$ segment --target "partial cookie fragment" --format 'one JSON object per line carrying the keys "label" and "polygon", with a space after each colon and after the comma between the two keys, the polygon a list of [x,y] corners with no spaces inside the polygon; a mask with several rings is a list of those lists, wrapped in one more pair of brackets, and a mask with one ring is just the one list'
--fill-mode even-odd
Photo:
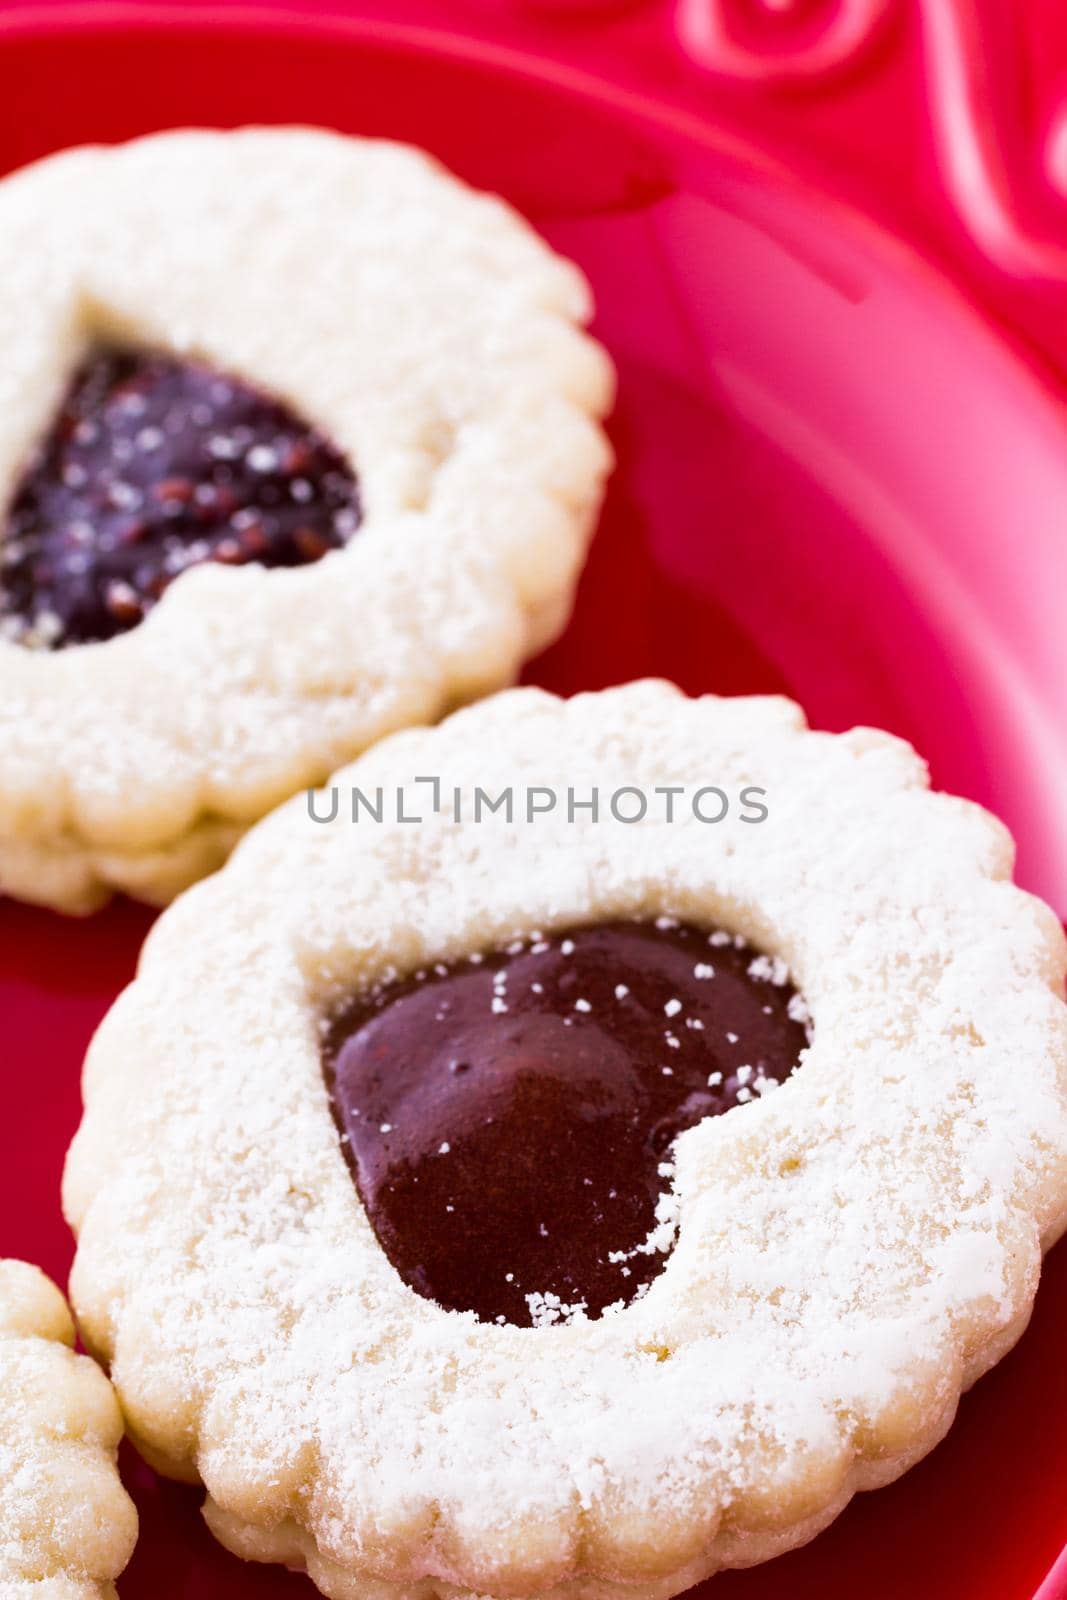
{"label": "partial cookie fragment", "polygon": [[124,1429],[115,1396],[103,1372],[87,1357],[73,1354],[74,1328],[61,1294],[37,1268],[11,1260],[0,1261],[0,1592],[8,1600],[115,1600],[114,1580],[128,1562],[136,1537],[136,1513],[120,1482],[114,1458]]}
{"label": "partial cookie fragment", "polygon": [[[1012,841],[979,807],[929,791],[925,766],[905,743],[873,730],[817,734],[784,699],[686,699],[668,685],[647,683],[565,701],[523,689],[383,742],[313,798],[291,801],[249,834],[222,873],[178,900],[151,932],[137,978],[103,1024],[85,1065],[86,1115],[67,1162],[64,1206],[80,1238],[72,1288],[83,1328],[112,1368],[135,1439],[164,1470],[205,1483],[209,1525],[239,1555],[305,1566],[327,1596],[668,1597],[720,1568],[757,1562],[813,1536],[858,1491],[890,1481],[931,1448],[950,1425],[960,1393],[1007,1350],[1025,1327],[1045,1249],[1067,1222],[1067,953],[1055,916],[1011,884]],[[485,1205],[537,1206],[537,1182],[509,1181],[520,1155],[547,1190],[575,1182],[559,1090],[605,1137],[572,1141],[589,1166],[591,1206],[573,1220],[576,1274],[590,1242],[621,1269],[634,1242],[613,1232],[608,1168],[647,1114],[666,1117],[659,1270],[619,1302],[527,1276],[528,1260],[496,1259],[471,1178],[471,1121],[511,1117],[519,1080],[539,1111],[526,1122],[529,1150],[495,1157],[485,1175]],[[486,1269],[522,1281],[518,1311],[453,1277],[439,1304],[390,1236],[407,1160],[428,1171],[441,1234],[466,1215]],[[678,1064],[690,1077],[679,1100],[649,1093],[627,1075]],[[745,978],[721,1012],[696,991]],[[412,1004],[415,1033],[399,1046],[389,1030]],[[720,1027],[699,1085],[700,1029]],[[525,1218],[566,1228],[566,1207]],[[537,1272],[566,1263],[535,1247]]]}
{"label": "partial cookie fragment", "polygon": [[117,887],[158,903],[219,863],[248,823],[397,727],[428,720],[505,682],[565,624],[610,459],[599,421],[611,401],[612,371],[603,351],[580,330],[592,310],[586,282],[501,201],[473,192],[414,149],[300,128],[180,133],[59,155],[0,182],[0,892],[77,911],[90,909]]}

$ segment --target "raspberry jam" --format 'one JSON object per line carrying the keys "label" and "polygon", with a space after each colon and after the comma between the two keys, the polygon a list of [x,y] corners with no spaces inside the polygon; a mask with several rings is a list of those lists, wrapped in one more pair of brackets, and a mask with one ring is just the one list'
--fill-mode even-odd
{"label": "raspberry jam", "polygon": [[104,348],[91,353],[75,374],[48,434],[37,448],[15,491],[0,539],[0,633],[19,642],[48,648],[107,639],[138,624],[181,571],[205,561],[284,567],[304,565],[345,544],[360,522],[360,501],[353,472],[334,446],[277,400],[202,363],[159,354]]}
{"label": "raspberry jam", "polygon": [[389,1260],[410,1287],[449,1310],[473,1310],[481,1320],[528,1326],[599,1314],[639,1296],[664,1266],[673,1241],[669,1163],[675,1137],[706,1117],[720,1115],[774,1090],[797,1066],[808,1040],[806,1008],[780,962],[759,954],[741,939],[662,918],[655,923],[615,922],[518,942],[502,952],[433,968],[350,1001],[329,1021],[323,1066],[339,1133],[370,1222]]}

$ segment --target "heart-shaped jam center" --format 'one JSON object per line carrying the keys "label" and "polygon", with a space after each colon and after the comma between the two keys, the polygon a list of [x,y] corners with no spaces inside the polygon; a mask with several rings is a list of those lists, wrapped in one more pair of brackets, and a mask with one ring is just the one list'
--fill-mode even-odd
{"label": "heart-shaped jam center", "polygon": [[278,400],[203,364],[161,354],[103,348],[92,353],[76,372],[54,421],[18,483],[0,540],[0,632],[17,642],[49,648],[107,639],[138,624],[181,571],[205,561],[284,567],[304,565],[345,544],[360,522],[357,480],[337,449]]}
{"label": "heart-shaped jam center", "polygon": [[669,1166],[674,1139],[686,1129],[770,1092],[794,1071],[808,1042],[807,1013],[781,962],[758,953],[741,938],[661,918],[656,922],[615,922],[518,942],[497,953],[433,968],[351,1000],[330,1019],[325,1036],[324,1071],[338,1128],[365,1210],[387,1257],[409,1286],[447,1309],[474,1311],[480,1319],[528,1326],[599,1314],[639,1296],[662,1269],[673,1242]]}

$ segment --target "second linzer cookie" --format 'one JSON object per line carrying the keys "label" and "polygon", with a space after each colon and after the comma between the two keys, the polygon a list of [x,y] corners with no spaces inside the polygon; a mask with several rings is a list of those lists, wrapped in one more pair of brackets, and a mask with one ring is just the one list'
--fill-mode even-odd
{"label": "second linzer cookie", "polygon": [[85,1066],[85,1118],[68,1160],[64,1203],[80,1239],[71,1288],[86,1339],[111,1365],[135,1441],[162,1470],[206,1484],[209,1525],[239,1555],[305,1567],[333,1600],[483,1595],[584,1600],[672,1595],[720,1568],[762,1561],[811,1537],[857,1492],[892,1480],[939,1441],[963,1391],[1016,1341],[1029,1316],[1042,1256],[1067,1221],[1067,1020],[1064,935],[1050,910],[1011,884],[1011,838],[979,807],[930,791],[923,762],[901,741],[869,729],[817,734],[784,699],[688,700],[664,684],[642,684],[567,701],[519,690],[379,744],[314,800],[295,799],[252,831],[220,874],[183,897],[153,928],[136,979],[101,1026]]}
{"label": "second linzer cookie", "polygon": [[159,903],[219,863],[247,824],[399,725],[428,720],[503,683],[565,623],[610,457],[597,421],[609,404],[613,378],[604,352],[579,330],[591,310],[586,283],[499,200],[472,192],[418,151],[296,128],[180,133],[56,156],[0,183],[0,828],[0,891],[70,910],[88,910],[117,888]]}

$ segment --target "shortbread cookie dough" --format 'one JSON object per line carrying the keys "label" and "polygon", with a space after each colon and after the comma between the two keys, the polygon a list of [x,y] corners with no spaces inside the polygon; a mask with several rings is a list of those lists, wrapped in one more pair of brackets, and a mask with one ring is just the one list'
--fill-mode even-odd
{"label": "shortbread cookie dough", "polygon": [[0,1261],[0,1595],[14,1600],[115,1600],[114,1580],[129,1560],[136,1536],[136,1513],[120,1482],[114,1461],[123,1429],[118,1406],[106,1377],[89,1358],[73,1354],[74,1330],[63,1296],[38,1269],[18,1261]]}
{"label": "shortbread cookie dough", "polygon": [[567,701],[519,690],[381,743],[314,797],[298,796],[248,834],[222,872],[182,897],[152,929],[136,979],[103,1023],[85,1065],[86,1114],[65,1170],[65,1210],[80,1238],[72,1290],[85,1335],[112,1368],[136,1442],[163,1471],[205,1484],[211,1529],[240,1556],[304,1567],[327,1596],[668,1597],[720,1568],[757,1562],[812,1537],[856,1492],[893,1480],[949,1428],[960,1394],[1013,1344],[1026,1324],[1045,1249],[1067,1222],[1067,1020],[1064,934],[1049,909],[1011,884],[1011,838],[985,811],[929,790],[925,765],[906,744],[881,732],[813,733],[785,699],[687,699],[667,684],[645,683]]}
{"label": "shortbread cookie dough", "polygon": [[579,329],[591,310],[586,283],[499,200],[473,192],[414,149],[301,128],[184,132],[58,155],[0,182],[0,892],[79,912],[93,908],[117,888],[158,903],[221,862],[247,824],[398,726],[428,720],[509,680],[565,623],[610,458],[598,421],[610,403],[613,375],[603,351]]}

